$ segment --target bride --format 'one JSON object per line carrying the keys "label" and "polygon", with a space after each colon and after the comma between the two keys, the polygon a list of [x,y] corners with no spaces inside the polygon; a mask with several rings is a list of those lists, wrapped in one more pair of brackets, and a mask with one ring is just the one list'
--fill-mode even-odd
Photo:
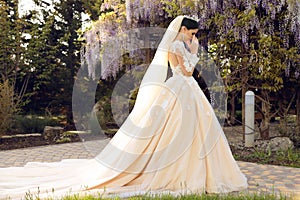
{"label": "bride", "polygon": [[[106,194],[131,195],[151,192],[156,193],[166,192],[175,194],[182,193],[222,193],[242,190],[247,188],[247,179],[241,172],[233,157],[226,138],[210,104],[192,75],[195,66],[199,59],[197,55],[198,49],[198,42],[195,36],[198,30],[198,25],[196,21],[184,16],[178,16],[171,22],[145,75],[141,84],[134,108],[119,130],[100,154],[93,159],[71,159],[53,163],[41,163],[35,162],[27,164],[23,167],[0,168],[0,198],[21,198],[27,192],[37,194],[41,197],[49,197],[53,192],[57,196],[72,193],[87,193],[102,192]],[[169,62],[172,70],[172,77],[165,81]]]}

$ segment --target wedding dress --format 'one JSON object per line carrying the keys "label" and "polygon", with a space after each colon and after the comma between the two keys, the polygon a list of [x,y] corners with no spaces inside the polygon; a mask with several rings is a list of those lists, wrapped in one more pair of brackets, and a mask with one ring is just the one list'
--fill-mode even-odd
{"label": "wedding dress", "polygon": [[[181,193],[219,193],[244,190],[247,186],[247,179],[242,173],[233,157],[222,128],[209,102],[193,77],[184,75],[180,66],[171,66],[173,75],[165,82],[156,81],[155,84],[141,84],[147,93],[139,92],[137,104],[117,133],[99,155],[93,159],[71,159],[53,163],[29,163],[23,167],[0,168],[0,198],[10,197],[18,199],[27,192],[38,193],[41,198],[51,196],[53,191],[56,196],[72,193],[98,192],[107,194],[130,195],[151,192],[168,192],[176,194]],[[182,42],[177,40],[173,40],[168,47],[168,51],[181,54],[189,71],[193,69],[199,58],[187,51]],[[149,95],[148,91],[152,91],[154,95]]]}

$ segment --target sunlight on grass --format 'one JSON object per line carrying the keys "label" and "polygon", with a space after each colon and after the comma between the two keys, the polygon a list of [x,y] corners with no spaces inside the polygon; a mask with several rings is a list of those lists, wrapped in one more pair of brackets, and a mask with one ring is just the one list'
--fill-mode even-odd
{"label": "sunlight on grass", "polygon": [[[160,194],[152,195],[151,194],[147,195],[135,196],[126,198],[124,199],[131,200],[267,200],[285,200],[294,199],[291,197],[282,195],[278,195],[267,193],[261,193],[257,194],[253,193],[233,193],[229,194],[191,194],[183,195],[185,194],[174,196],[170,194],[166,194],[158,195]],[[84,196],[76,194],[72,195],[67,195],[59,199],[64,200],[116,200],[123,199],[125,198],[117,197],[119,196],[109,198],[107,197],[103,197],[100,193],[98,196],[88,195]],[[27,195],[26,200],[39,200],[41,199],[37,196],[33,196]],[[57,200],[57,198],[47,198],[47,200]]]}

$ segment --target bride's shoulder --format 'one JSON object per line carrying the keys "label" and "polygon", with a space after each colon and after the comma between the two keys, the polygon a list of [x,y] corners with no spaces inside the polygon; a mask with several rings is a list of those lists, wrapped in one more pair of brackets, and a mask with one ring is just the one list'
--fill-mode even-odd
{"label": "bride's shoulder", "polygon": [[176,48],[180,48],[184,47],[184,45],[182,41],[178,40],[174,40],[171,44],[170,47],[171,51],[172,49],[175,50]]}
{"label": "bride's shoulder", "polygon": [[183,43],[183,42],[179,40],[175,40],[171,43],[172,47],[174,45],[182,45]]}

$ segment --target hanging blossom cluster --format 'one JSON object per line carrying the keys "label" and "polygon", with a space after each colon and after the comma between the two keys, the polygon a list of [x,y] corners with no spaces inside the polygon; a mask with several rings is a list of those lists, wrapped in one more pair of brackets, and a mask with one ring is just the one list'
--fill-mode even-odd
{"label": "hanging blossom cluster", "polygon": [[[296,0],[228,0],[224,1],[218,0],[208,0],[198,4],[199,14],[198,12],[200,28],[208,29],[212,18],[216,13],[221,16],[223,21],[220,22],[217,29],[220,37],[225,34],[233,30],[234,38],[237,40],[241,40],[246,48],[248,48],[249,38],[249,34],[256,29],[262,34],[273,35],[275,30],[277,21],[279,21],[279,30],[282,38],[284,38],[286,48],[289,48],[289,31],[293,34],[298,47],[299,47],[300,13],[300,2]],[[277,20],[278,16],[284,19]],[[287,8],[286,14],[282,12]],[[244,13],[241,15],[240,10]]]}
{"label": "hanging blossom cluster", "polygon": [[[81,49],[81,64],[88,66],[88,71],[89,77],[94,78],[102,78],[106,79],[111,76],[115,77],[120,68],[121,64],[120,58],[122,53],[122,41],[118,41],[118,36],[126,29],[125,10],[125,6],[113,0],[107,0],[102,4],[101,11],[107,11],[105,14],[102,14],[97,21],[92,23],[90,28],[84,35],[86,42],[85,46]],[[96,68],[100,68],[100,73],[98,76],[96,73]],[[108,12],[107,10],[112,10]]]}
{"label": "hanging blossom cluster", "polygon": [[[95,80],[99,76],[105,79],[109,76],[115,76],[117,71],[119,70],[120,62],[118,58],[120,54],[120,47],[116,45],[117,40],[111,40],[109,43],[108,40],[100,40],[100,38],[109,38],[108,33],[102,31],[103,29],[95,27],[89,31],[85,35],[86,41],[86,45],[82,48],[81,53],[81,57],[82,61],[81,62],[82,66],[87,65],[88,69],[88,76]],[[96,74],[96,69],[100,67],[101,72],[100,76]]]}
{"label": "hanging blossom cluster", "polygon": [[180,0],[132,0],[130,4],[130,8],[132,17],[135,22],[139,22],[143,21],[145,22],[149,22],[150,26],[153,26],[162,24],[170,18],[173,18],[179,15],[197,16],[198,18],[199,9],[197,0],[184,0],[186,1]]}
{"label": "hanging blossom cluster", "polygon": [[130,5],[130,9],[132,18],[132,20],[139,22],[137,21],[145,21],[150,23],[150,25],[155,25],[159,22],[161,18],[165,18],[166,16],[164,11],[163,10],[164,5],[162,1],[156,0],[132,0]]}
{"label": "hanging blossom cluster", "polygon": [[85,36],[86,41],[86,45],[85,46],[81,48],[81,66],[83,70],[85,66],[85,63],[88,67],[88,75],[93,79],[97,78],[96,77],[95,73],[100,59],[100,48],[99,35],[97,31],[95,30],[91,30],[87,32],[86,32],[84,38]]}

